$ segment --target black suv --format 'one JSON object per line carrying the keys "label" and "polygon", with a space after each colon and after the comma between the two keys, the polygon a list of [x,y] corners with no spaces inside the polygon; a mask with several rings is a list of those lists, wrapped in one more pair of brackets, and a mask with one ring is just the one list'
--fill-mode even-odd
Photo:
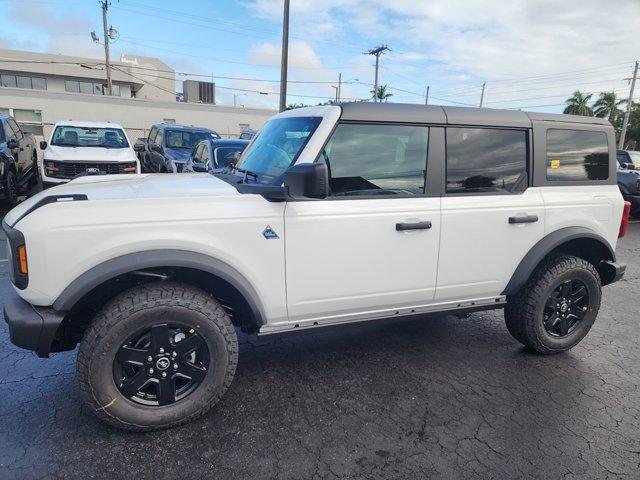
{"label": "black suv", "polygon": [[14,206],[17,202],[19,191],[27,185],[32,184],[37,184],[39,177],[38,173],[36,144],[33,134],[23,132],[14,119],[10,116],[0,115],[0,194],[10,206]]}
{"label": "black suv", "polygon": [[220,137],[215,131],[204,128],[171,124],[156,124],[151,129],[147,138],[139,138],[134,146],[141,164],[142,173],[174,173],[181,172],[185,163],[189,158],[194,147],[201,141],[211,139],[219,139]]}

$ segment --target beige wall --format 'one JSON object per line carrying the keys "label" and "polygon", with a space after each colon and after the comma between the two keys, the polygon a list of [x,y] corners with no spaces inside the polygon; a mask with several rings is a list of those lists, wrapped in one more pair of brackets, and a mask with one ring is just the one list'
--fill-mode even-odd
{"label": "beige wall", "polygon": [[45,137],[48,138],[55,123],[63,120],[110,121],[122,125],[133,142],[136,138],[145,136],[152,125],[170,119],[176,123],[211,128],[224,137],[237,137],[241,129],[240,125],[244,124],[256,129],[260,129],[267,119],[278,112],[269,110],[251,109],[175,102],[161,102],[128,98],[53,92],[8,88],[0,88],[0,108],[41,110]]}

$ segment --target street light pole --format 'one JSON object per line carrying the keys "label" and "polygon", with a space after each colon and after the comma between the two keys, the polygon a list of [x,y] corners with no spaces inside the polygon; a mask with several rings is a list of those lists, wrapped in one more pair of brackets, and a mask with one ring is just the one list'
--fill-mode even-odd
{"label": "street light pole", "polygon": [[288,57],[289,18],[290,0],[284,0],[283,25],[282,43],[281,62],[280,96],[279,107],[280,113],[286,109],[287,81]]}
{"label": "street light pole", "polygon": [[618,149],[623,149],[627,130],[629,121],[630,113],[633,101],[635,85],[638,73],[639,62],[635,62],[634,74],[632,79],[631,84],[630,92],[627,104],[627,108],[624,116],[623,125],[619,141]]}
{"label": "street light pole", "polygon": [[107,87],[108,95],[112,96],[113,90],[112,86],[111,73],[110,57],[109,46],[109,31],[107,25],[107,15],[109,3],[109,0],[104,0],[100,2],[102,8],[103,24],[104,43],[105,55],[105,60],[107,83]]}

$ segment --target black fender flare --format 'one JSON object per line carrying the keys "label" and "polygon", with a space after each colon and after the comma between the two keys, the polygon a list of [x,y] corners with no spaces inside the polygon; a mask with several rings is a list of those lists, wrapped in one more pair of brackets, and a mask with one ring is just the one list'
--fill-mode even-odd
{"label": "black fender flare", "polygon": [[594,240],[606,247],[609,257],[602,260],[615,261],[615,253],[606,239],[591,229],[584,227],[575,226],[560,229],[548,234],[535,244],[523,258],[516,269],[504,290],[502,295],[510,295],[515,293],[522,287],[538,265],[552,250],[569,241],[579,239],[586,238]]}
{"label": "black fender flare", "polygon": [[162,267],[181,267],[194,269],[213,274],[227,282],[239,291],[246,301],[257,324],[262,326],[265,322],[264,311],[259,295],[250,282],[239,272],[235,268],[220,260],[204,254],[183,250],[163,249],[159,250],[150,250],[127,254],[108,260],[91,268],[78,277],[66,287],[53,304],[53,309],[57,311],[66,312],[70,311],[79,300],[96,287],[116,276],[147,268]]}

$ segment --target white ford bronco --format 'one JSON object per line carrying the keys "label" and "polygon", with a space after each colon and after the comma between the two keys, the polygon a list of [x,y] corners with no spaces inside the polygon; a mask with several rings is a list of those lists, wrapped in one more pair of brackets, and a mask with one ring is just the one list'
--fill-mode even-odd
{"label": "white ford bronco", "polygon": [[219,400],[233,379],[238,357],[236,328],[261,335],[392,317],[445,313],[504,308],[507,328],[516,340],[542,355],[566,351],[582,341],[595,321],[601,301],[601,287],[620,279],[626,267],[615,260],[615,244],[626,228],[628,212],[616,183],[616,153],[613,127],[603,119],[499,110],[392,104],[354,103],[292,110],[272,117],[234,165],[207,175],[116,175],[80,178],[35,196],[9,212],[2,223],[10,245],[11,278],[18,296],[5,302],[4,311],[12,342],[43,357],[78,346],[77,375],[82,396],[102,420],[128,430],[152,430],[184,423],[202,415]]}

